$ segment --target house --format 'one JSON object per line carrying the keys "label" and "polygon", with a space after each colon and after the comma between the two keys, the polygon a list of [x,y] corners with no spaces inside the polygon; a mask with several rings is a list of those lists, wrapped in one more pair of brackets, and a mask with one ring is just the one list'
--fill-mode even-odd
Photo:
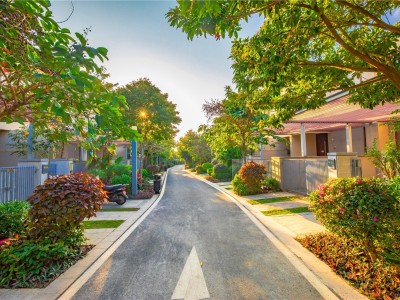
{"label": "house", "polygon": [[346,92],[338,92],[326,98],[326,104],[318,109],[300,111],[277,132],[277,136],[285,141],[275,141],[275,148],[265,144],[260,149],[258,157],[251,157],[255,161],[266,165],[268,174],[279,181],[283,189],[304,194],[308,194],[330,178],[354,176],[372,177],[381,176],[380,170],[375,167],[366,155],[367,150],[372,147],[375,140],[378,150],[384,150],[390,134],[399,142],[399,133],[389,129],[388,121],[395,117],[399,117],[400,113],[392,113],[400,109],[400,105],[388,103],[376,107],[372,110],[363,108],[359,105],[346,103],[350,95]]}
{"label": "house", "polygon": [[[13,154],[15,150],[12,146],[12,141],[9,134],[13,131],[20,129],[22,125],[18,123],[12,123],[8,124],[4,122],[0,122],[0,167],[7,167],[16,166],[20,160],[25,160],[28,158],[25,156],[20,156]],[[61,159],[70,160],[76,162],[84,162],[88,160],[88,156],[87,151],[80,147],[77,142],[71,142],[64,145],[63,150],[54,156],[54,159]],[[120,141],[115,141],[112,143],[116,144],[116,157],[122,157],[122,162],[126,164],[129,160],[130,142]],[[35,158],[39,158],[48,159],[48,157],[41,157],[36,154]],[[25,126],[29,126],[26,123]]]}

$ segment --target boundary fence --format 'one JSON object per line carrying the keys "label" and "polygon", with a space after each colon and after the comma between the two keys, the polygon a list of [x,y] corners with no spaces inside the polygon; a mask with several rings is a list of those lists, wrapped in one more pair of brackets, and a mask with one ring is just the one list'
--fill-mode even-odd
{"label": "boundary fence", "polygon": [[25,167],[0,167],[0,203],[18,200],[25,200],[32,194],[35,187],[35,176],[36,168],[33,166],[29,166]]}

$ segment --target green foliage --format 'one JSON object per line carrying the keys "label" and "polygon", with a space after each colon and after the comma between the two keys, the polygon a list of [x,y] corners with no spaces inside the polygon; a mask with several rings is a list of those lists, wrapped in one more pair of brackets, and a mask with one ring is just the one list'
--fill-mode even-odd
{"label": "green foliage", "polygon": [[197,165],[195,169],[197,174],[205,174],[206,172],[206,170],[201,166],[203,165]]}
{"label": "green foliage", "polygon": [[375,167],[379,169],[386,178],[391,179],[396,176],[400,175],[400,147],[395,140],[391,137],[389,141],[385,145],[385,150],[383,151],[379,150],[377,144],[377,140],[375,139],[372,147],[368,149],[367,154],[368,158],[371,160]]}
{"label": "green foliage", "polygon": [[98,178],[103,181],[103,182],[107,180],[107,175],[105,171],[98,169],[89,169],[87,172],[87,173],[96,177],[100,177]]}
{"label": "green foliage", "polygon": [[231,174],[231,169],[226,166],[223,164],[218,164],[213,167],[213,169],[212,176],[217,179],[220,180],[230,180],[232,175]]}
{"label": "green foliage", "polygon": [[197,164],[201,164],[206,161],[211,161],[211,150],[206,140],[203,135],[192,130],[189,130],[184,136],[180,138],[177,147],[180,158],[184,160],[186,164],[193,168]]}
{"label": "green foliage", "polygon": [[362,244],[373,260],[377,259],[378,253],[378,248],[387,249],[391,249],[400,239],[400,202],[393,194],[388,181],[374,178],[372,179],[350,178],[332,179],[320,187],[310,195],[311,208],[317,218],[326,228],[334,233],[353,239]]}
{"label": "green foliage", "polygon": [[265,166],[261,164],[258,164],[252,161],[250,161],[242,166],[239,171],[238,174],[245,184],[250,194],[256,194],[261,193],[261,183],[263,179],[263,175],[266,174]]}
{"label": "green foliage", "polygon": [[281,190],[279,181],[273,178],[265,178],[261,183],[261,188],[263,192],[276,192]]}
{"label": "green foliage", "polygon": [[[107,49],[101,47],[95,48],[89,45],[86,38],[90,31],[86,29],[83,34],[77,33],[73,36],[68,28],[61,28],[53,18],[49,1],[6,1],[2,0],[0,12],[1,25],[0,30],[0,63],[0,75],[2,79],[0,90],[2,97],[2,104],[0,108],[0,121],[11,122],[15,121],[22,124],[28,119],[35,124],[35,129],[45,135],[48,140],[66,142],[72,139],[77,140],[88,149],[94,149],[94,141],[98,135],[108,135],[131,138],[138,136],[134,131],[127,127],[120,112],[126,104],[125,99],[114,92],[103,80],[107,76],[97,62],[107,60]],[[80,135],[83,139],[76,139]]]}
{"label": "green foliage", "polygon": [[142,177],[145,178],[151,178],[151,175],[147,169],[142,169]]}
{"label": "green foliage", "polygon": [[232,181],[232,185],[234,193],[241,196],[250,195],[250,191],[247,187],[245,183],[240,177],[237,173],[234,177],[234,178]]}
{"label": "green foliage", "polygon": [[213,171],[213,167],[208,169],[207,170],[207,174],[210,176],[212,176]]}
{"label": "green foliage", "polygon": [[0,246],[0,287],[5,288],[19,288],[32,286],[39,287],[38,283],[46,284],[48,282],[59,276],[59,274],[66,270],[84,255],[84,249],[62,241],[55,243],[51,243],[47,240],[16,240],[11,243]]}
{"label": "green foliage", "polygon": [[[290,118],[300,109],[312,109],[324,104],[327,92],[340,89],[350,91],[350,101],[359,103],[367,109],[386,102],[396,102],[400,94],[400,63],[397,58],[399,49],[398,40],[400,33],[398,24],[392,25],[386,16],[394,13],[399,6],[397,0],[381,1],[304,1],[290,0],[284,1],[218,0],[216,1],[199,1],[191,2],[181,1],[167,13],[167,18],[171,26],[181,28],[189,37],[212,35],[217,39],[227,36],[235,38],[231,52],[234,74],[234,81],[240,91],[247,91],[250,102],[247,106],[267,111],[272,109],[276,112],[267,122],[276,125]],[[241,29],[241,22],[246,21],[252,14],[259,14],[264,21],[254,36],[238,40],[238,33]],[[373,80],[357,80],[364,77],[366,73],[378,75]]]}
{"label": "green foliage", "polygon": [[202,168],[205,170],[207,170],[211,168],[212,169],[213,168],[213,164],[208,162],[202,164]]}
{"label": "green foliage", "polygon": [[310,235],[300,239],[299,242],[323,261],[337,273],[370,299],[396,299],[399,297],[400,285],[400,273],[399,268],[393,265],[389,265],[379,260],[372,263],[362,244],[354,240],[329,233],[320,233],[322,234]]}
{"label": "green foliage", "polygon": [[263,123],[268,117],[265,112],[246,107],[249,99],[245,92],[234,92],[231,87],[226,87],[226,97],[222,101],[214,100],[207,102],[203,105],[203,111],[208,119],[213,121],[210,126],[203,125],[199,128],[204,134],[206,140],[219,160],[229,166],[232,158],[241,158],[244,162],[246,159],[246,155],[257,148],[260,143],[267,143],[267,140],[261,137],[274,134],[272,130],[267,130]]}
{"label": "green foliage", "polygon": [[131,183],[131,179],[132,180],[131,176],[124,174],[120,176],[114,176],[111,181],[112,184],[128,184],[128,187]]}
{"label": "green foliage", "polygon": [[127,164],[112,164],[108,166],[106,170],[107,177],[111,179],[115,176],[130,175],[132,171],[132,166]]}
{"label": "green foliage", "polygon": [[85,218],[89,218],[95,216],[97,211],[101,209],[102,204],[107,200],[106,192],[103,191],[103,183],[91,175],[83,173],[75,173],[75,174],[55,176],[46,180],[44,184],[36,187],[33,193],[28,199],[30,206],[28,224],[28,234],[30,238],[36,240],[49,239],[53,244],[63,240],[73,232],[81,229],[81,223]]}
{"label": "green foliage", "polygon": [[25,201],[14,201],[12,202],[0,203],[0,238],[4,238],[11,237],[15,236],[16,234],[23,235],[25,231],[25,222],[28,217],[29,203]]}

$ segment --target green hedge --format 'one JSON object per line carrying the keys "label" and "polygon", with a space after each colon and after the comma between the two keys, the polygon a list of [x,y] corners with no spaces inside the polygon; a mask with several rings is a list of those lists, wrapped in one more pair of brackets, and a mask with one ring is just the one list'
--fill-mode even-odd
{"label": "green hedge", "polygon": [[24,229],[25,223],[28,217],[28,213],[30,206],[28,202],[24,201],[14,201],[0,204],[0,238],[12,237],[18,234],[20,235],[24,233]]}

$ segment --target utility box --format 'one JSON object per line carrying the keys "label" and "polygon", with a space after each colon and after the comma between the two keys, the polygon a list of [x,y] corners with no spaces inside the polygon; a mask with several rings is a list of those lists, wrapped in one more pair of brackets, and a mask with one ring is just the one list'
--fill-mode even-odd
{"label": "utility box", "polygon": [[48,177],[48,160],[46,159],[33,159],[31,160],[21,160],[18,162],[18,166],[33,166],[36,168],[35,175],[34,183],[35,187],[38,185],[43,184],[44,182]]}
{"label": "utility box", "polygon": [[346,178],[351,177],[353,176],[352,167],[352,161],[357,158],[357,153],[349,152],[329,152],[331,153],[327,153],[328,161],[328,172],[329,178]]}
{"label": "utility box", "polygon": [[50,164],[51,174],[48,175],[52,176],[59,175],[63,175],[72,173],[73,169],[73,162],[72,160],[62,159],[51,159]]}

